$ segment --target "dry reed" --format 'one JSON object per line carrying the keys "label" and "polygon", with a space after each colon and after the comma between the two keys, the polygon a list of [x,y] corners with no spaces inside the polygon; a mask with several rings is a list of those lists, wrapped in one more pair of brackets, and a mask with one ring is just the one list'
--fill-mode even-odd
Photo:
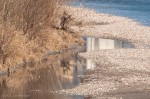
{"label": "dry reed", "polygon": [[[45,29],[50,26],[53,19],[57,12],[57,9],[58,5],[63,4],[63,3],[68,0],[0,0],[0,64],[5,64],[7,57],[9,57],[13,53],[14,53],[15,49],[10,45],[14,45],[12,44],[11,44],[16,33],[19,33],[24,35],[27,36],[28,39],[33,39],[37,37],[39,32],[41,32],[41,30]],[[18,46],[19,48],[19,45]]]}

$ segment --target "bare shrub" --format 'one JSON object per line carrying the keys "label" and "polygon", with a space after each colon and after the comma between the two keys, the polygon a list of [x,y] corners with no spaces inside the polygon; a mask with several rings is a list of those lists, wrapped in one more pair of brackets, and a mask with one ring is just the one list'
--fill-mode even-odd
{"label": "bare shrub", "polygon": [[16,32],[14,31],[21,31],[18,33],[21,33],[25,35],[30,39],[33,39],[37,37],[39,32],[41,32],[41,30],[45,29],[50,26],[51,23],[54,17],[57,10],[58,5],[63,3],[64,1],[68,1],[66,0],[0,0],[0,59],[1,63],[0,64],[5,64],[6,60],[9,55],[13,54],[15,49],[10,46],[14,36]]}
{"label": "bare shrub", "polygon": [[31,38],[36,36],[36,33],[50,25],[52,18],[57,10],[58,5],[65,1],[66,0],[0,0],[0,17],[1,23],[7,23],[7,26],[12,26],[17,30],[22,30],[24,34],[28,34]]}

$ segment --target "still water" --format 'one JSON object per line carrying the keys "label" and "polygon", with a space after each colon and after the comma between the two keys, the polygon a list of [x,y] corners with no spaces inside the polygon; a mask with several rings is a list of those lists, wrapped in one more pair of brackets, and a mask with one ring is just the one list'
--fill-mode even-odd
{"label": "still water", "polygon": [[[86,40],[86,51],[89,52],[94,50],[109,49],[114,49],[125,48],[123,49],[128,48],[134,48],[134,45],[126,41],[113,40],[109,39],[104,39],[92,37],[87,37],[85,38]],[[86,62],[87,68],[88,69],[94,69],[95,65],[91,60],[88,59],[86,60],[87,64]]]}
{"label": "still water", "polygon": [[[30,76],[25,79],[27,83],[21,83],[21,86],[17,85],[17,82],[15,86],[19,86],[17,87],[12,87],[8,88],[7,85],[0,86],[0,99],[86,99],[82,96],[77,96],[63,95],[55,94],[54,91],[59,90],[72,88],[76,86],[82,82],[80,76],[84,75],[88,69],[94,69],[95,65],[96,66],[91,60],[87,60],[80,58],[81,57],[75,58],[77,57],[74,52],[76,52],[77,49],[72,51],[70,52],[72,53],[66,52],[67,56],[68,54],[67,58],[64,58],[68,61],[73,61],[73,68],[65,72],[61,73],[61,72],[62,71],[58,72],[59,71],[57,67],[62,68],[61,64],[58,64],[52,65],[48,60],[48,63],[42,63],[46,66],[45,67],[39,70],[39,69],[32,71],[30,75],[32,75],[30,78]],[[124,48],[131,48],[135,47],[131,44],[125,41],[121,41],[106,39],[97,38],[89,37],[85,37],[85,41],[86,43],[84,48],[85,48],[82,52],[90,51],[95,50],[107,49]],[[59,59],[54,61],[57,63],[62,59]],[[23,75],[28,75],[25,73],[23,73]],[[80,53],[81,51],[78,50]]]}

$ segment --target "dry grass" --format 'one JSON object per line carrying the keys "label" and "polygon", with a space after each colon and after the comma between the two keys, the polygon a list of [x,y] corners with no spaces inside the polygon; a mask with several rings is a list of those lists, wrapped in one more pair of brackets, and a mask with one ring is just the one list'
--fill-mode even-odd
{"label": "dry grass", "polygon": [[[21,61],[22,58],[38,57],[38,58],[42,56],[41,53],[45,54],[43,48],[43,42],[46,43],[45,46],[46,49],[47,45],[50,50],[50,45],[47,43],[55,41],[57,45],[53,44],[56,46],[55,48],[53,47],[55,46],[51,45],[51,49],[57,49],[61,48],[61,47],[66,45],[64,44],[60,45],[59,43],[63,43],[63,39],[60,34],[59,36],[57,33],[52,33],[52,36],[51,33],[53,31],[43,32],[43,30],[47,30],[51,27],[51,23],[58,17],[58,6],[63,3],[71,0],[0,0],[0,65],[1,65],[5,66],[7,63],[7,66],[14,65],[13,63],[17,61]],[[34,49],[39,51],[35,52],[39,54],[35,54]],[[52,38],[54,40],[46,40]],[[55,39],[59,39],[60,40],[55,40]]]}
{"label": "dry grass", "polygon": [[48,25],[49,26],[54,17],[53,16],[57,17],[55,15],[56,11],[57,13],[57,8],[59,4],[63,3],[66,0],[1,0],[0,3],[0,20],[4,30],[5,27],[6,29],[11,28],[12,28],[18,31],[19,30],[23,31],[24,34],[28,34],[30,39],[36,37],[36,35],[41,29],[45,29]]}

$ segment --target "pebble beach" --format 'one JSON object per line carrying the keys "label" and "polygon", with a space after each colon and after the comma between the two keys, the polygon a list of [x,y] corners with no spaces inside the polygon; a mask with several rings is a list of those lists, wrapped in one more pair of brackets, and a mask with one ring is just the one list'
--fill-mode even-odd
{"label": "pebble beach", "polygon": [[150,89],[150,76],[149,78],[150,71],[149,63],[150,65],[150,59],[149,61],[150,54],[148,54],[150,51],[150,50],[146,49],[114,49],[112,50],[103,50],[88,52],[84,53],[80,53],[79,56],[89,59],[96,63],[96,68],[93,70],[88,71],[88,74],[84,76],[84,78],[85,82],[76,87],[75,88],[61,91],[63,93],[79,95],[83,95],[87,96],[89,95],[94,97],[98,97],[98,96],[102,97],[104,96],[108,96],[112,94],[114,95],[118,95],[119,92],[130,94],[132,90],[134,92],[146,91]]}
{"label": "pebble beach", "polygon": [[[112,49],[94,50],[90,52],[80,53],[79,56],[88,59],[92,60],[96,65],[95,69],[87,71],[88,72],[84,77],[84,82],[78,85],[77,87],[70,89],[60,91],[60,93],[63,93],[73,95],[77,95],[90,96],[95,98],[93,99],[118,99],[117,97],[121,95],[126,95],[133,94],[133,92],[136,96],[147,93],[148,94],[150,90],[150,76],[149,78],[150,70],[150,52],[149,47],[150,41],[149,36],[150,38],[150,27],[146,26],[144,26],[140,23],[128,18],[124,17],[109,15],[110,14],[97,13],[93,10],[82,8],[69,7],[65,7],[66,11],[71,15],[72,15],[74,22],[78,23],[82,23],[82,25],[70,25],[69,30],[70,31],[80,34],[82,36],[97,37],[106,39],[121,40],[127,41],[135,45],[135,49]],[[143,99],[145,99],[144,96]]]}
{"label": "pebble beach", "polygon": [[124,40],[133,43],[136,47],[137,48],[149,48],[150,38],[149,40],[150,34],[150,27],[142,25],[142,24],[131,19],[124,17],[119,16],[115,16],[110,14],[97,13],[93,10],[88,9],[84,8],[66,7],[65,8],[67,12],[67,13],[71,15],[73,19],[73,21],[77,23],[81,23],[81,25],[70,25],[68,30],[77,33],[78,33],[82,36],[87,36],[103,38],[109,39],[113,39]]}

